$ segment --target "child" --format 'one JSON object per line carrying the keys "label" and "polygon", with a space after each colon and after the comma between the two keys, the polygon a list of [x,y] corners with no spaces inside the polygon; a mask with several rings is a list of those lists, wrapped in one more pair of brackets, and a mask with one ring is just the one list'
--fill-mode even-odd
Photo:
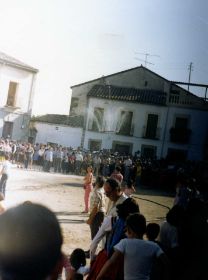
{"label": "child", "polygon": [[87,173],[85,177],[84,178],[84,188],[85,192],[84,196],[85,210],[81,213],[88,213],[89,209],[89,200],[90,192],[92,191],[93,187],[93,172],[92,174],[93,170],[92,167],[89,166],[87,169]]}
{"label": "child", "polygon": [[[147,240],[143,240],[143,236],[146,230],[146,220],[144,216],[138,213],[133,213],[135,214],[131,214],[127,217],[126,224],[127,227],[126,234],[128,238],[122,239],[118,244],[114,246],[114,252],[111,258],[107,261],[98,275],[97,280],[104,279],[105,274],[111,269],[112,269],[118,260],[124,257],[124,279],[135,279],[139,280],[144,279],[149,279],[151,271],[152,266],[156,258],[160,260],[163,265],[163,269],[167,269],[167,261],[165,256],[162,250],[157,244]],[[168,279],[166,274],[163,279]]]}
{"label": "child", "polygon": [[84,276],[89,273],[89,269],[86,265],[86,259],[84,250],[78,248],[74,250],[70,256],[69,259],[65,256],[64,257],[64,263],[63,265],[65,269],[65,273],[66,279],[67,280],[81,279],[81,275]]}
{"label": "child", "polygon": [[134,192],[135,194],[136,190],[135,189],[132,181],[130,181],[125,184],[124,193],[129,197],[131,197]]}
{"label": "child", "polygon": [[157,243],[156,239],[157,239],[158,236],[160,231],[160,227],[159,224],[155,223],[149,223],[146,228],[146,236],[149,241],[152,241]]}

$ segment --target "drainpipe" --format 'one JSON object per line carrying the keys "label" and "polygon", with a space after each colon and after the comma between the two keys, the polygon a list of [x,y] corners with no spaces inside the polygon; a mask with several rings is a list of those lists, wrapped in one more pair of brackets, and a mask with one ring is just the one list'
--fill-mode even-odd
{"label": "drainpipe", "polygon": [[85,138],[87,127],[88,112],[89,104],[89,99],[87,96],[87,102],[85,108],[84,118],[83,129],[81,139],[81,143],[80,145],[83,150],[84,146]]}
{"label": "drainpipe", "polygon": [[168,122],[169,116],[169,112],[170,108],[169,103],[170,90],[171,82],[169,85],[169,88],[167,92],[166,101],[167,110],[165,119],[165,123],[163,135],[162,140],[161,152],[160,157],[161,159],[163,156],[164,148],[166,140],[166,134]]}

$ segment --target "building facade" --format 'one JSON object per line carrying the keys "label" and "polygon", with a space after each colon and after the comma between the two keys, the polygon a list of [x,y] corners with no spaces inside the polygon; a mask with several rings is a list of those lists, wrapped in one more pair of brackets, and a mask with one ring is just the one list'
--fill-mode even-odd
{"label": "building facade", "polygon": [[17,140],[28,140],[29,126],[33,102],[36,77],[38,70],[21,62],[18,60],[1,52],[0,53],[0,137],[9,138]]}
{"label": "building facade", "polygon": [[105,149],[119,152],[123,154],[133,154],[138,151],[141,156],[149,158],[164,158],[169,157],[173,159],[178,159],[201,160],[205,158],[205,151],[208,151],[208,103],[203,99],[191,93],[142,66],[134,68],[80,84],[71,87],[72,91],[71,103],[69,116],[53,115],[47,115],[33,119],[32,126],[36,134],[36,142],[43,143],[51,142],[74,148],[81,147],[88,150],[96,151]]}
{"label": "building facade", "polygon": [[129,153],[133,154],[138,151],[142,156],[154,158],[170,157],[180,159],[200,160],[204,158],[204,153],[207,143],[206,141],[208,133],[208,103],[203,99],[191,93],[142,66],[120,72],[78,85],[72,86],[72,95],[70,112],[70,116],[84,116],[82,137],[80,145],[87,149],[94,150],[109,149],[123,153]]}

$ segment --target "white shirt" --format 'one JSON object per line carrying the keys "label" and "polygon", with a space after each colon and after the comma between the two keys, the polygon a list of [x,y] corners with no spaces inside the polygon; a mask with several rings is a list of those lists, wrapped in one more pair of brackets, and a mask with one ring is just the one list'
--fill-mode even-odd
{"label": "white shirt", "polygon": [[114,217],[117,216],[117,210],[116,206],[123,203],[128,197],[126,194],[122,193],[118,200],[117,201],[113,201],[109,200],[106,213],[107,215],[108,217],[109,215]]}
{"label": "white shirt", "polygon": [[90,246],[90,255],[91,259],[94,259],[97,247],[100,241],[105,237],[106,233],[111,231],[112,227],[112,216],[109,216],[105,217],[103,222],[97,233],[93,239]]}
{"label": "white shirt", "polygon": [[8,174],[10,174],[11,164],[8,160],[7,160],[3,162],[2,167],[2,174],[10,175]]}
{"label": "white shirt", "polygon": [[151,270],[153,262],[156,258],[160,256],[163,252],[159,246],[159,245],[151,241],[144,240],[133,238],[125,238],[127,239],[122,239],[118,244],[114,246],[114,250],[115,249],[119,251],[124,255],[124,280],[149,280]]}

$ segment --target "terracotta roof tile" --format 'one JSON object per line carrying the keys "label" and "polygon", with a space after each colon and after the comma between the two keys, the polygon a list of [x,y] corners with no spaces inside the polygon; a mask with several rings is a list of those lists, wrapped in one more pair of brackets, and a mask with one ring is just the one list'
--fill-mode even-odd
{"label": "terracotta roof tile", "polygon": [[108,99],[120,101],[126,101],[150,104],[165,105],[166,103],[166,93],[161,91],[146,89],[126,88],[122,87],[101,85],[94,85],[87,95],[90,97],[94,97],[99,98]]}

